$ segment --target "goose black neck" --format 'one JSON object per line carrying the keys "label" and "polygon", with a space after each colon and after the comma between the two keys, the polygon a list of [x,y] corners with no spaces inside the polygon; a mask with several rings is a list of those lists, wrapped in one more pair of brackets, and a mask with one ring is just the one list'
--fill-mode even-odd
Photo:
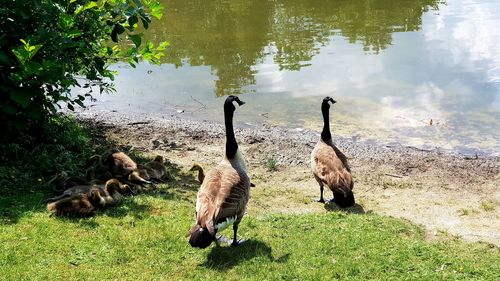
{"label": "goose black neck", "polygon": [[226,108],[224,108],[225,127],[226,129],[226,156],[229,160],[235,157],[238,147],[238,145],[235,138],[233,126],[233,121],[234,109]]}
{"label": "goose black neck", "polygon": [[323,117],[324,125],[321,135],[321,139],[324,141],[328,141],[332,139],[331,132],[330,134],[329,115],[329,106],[322,106],[322,113]]}

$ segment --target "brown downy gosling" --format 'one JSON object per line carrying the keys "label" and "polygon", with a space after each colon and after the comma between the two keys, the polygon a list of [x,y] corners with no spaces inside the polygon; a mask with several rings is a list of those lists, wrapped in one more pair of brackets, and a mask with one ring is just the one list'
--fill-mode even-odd
{"label": "brown downy gosling", "polygon": [[105,200],[101,195],[98,188],[93,188],[87,193],[83,193],[77,194],[67,197],[62,198],[54,202],[47,204],[47,208],[49,212],[53,213],[58,216],[89,216],[93,214],[98,206],[104,204]]}
{"label": "brown downy gosling", "polygon": [[200,184],[204,182],[203,181],[205,177],[204,169],[203,168],[200,164],[196,163],[194,163],[190,169],[189,171],[198,171],[198,175],[197,177]]}
{"label": "brown downy gosling", "polygon": [[[200,184],[202,183],[205,177],[204,169],[203,168],[200,164],[196,163],[194,163],[190,169],[189,171],[198,171],[198,175],[197,177]],[[254,187],[256,186],[255,184],[251,182],[250,185],[250,187]]]}
{"label": "brown downy gosling", "polygon": [[136,169],[129,175],[128,180],[134,182],[140,182],[145,183],[145,181],[152,182],[163,182],[169,178],[169,174],[164,162],[163,156],[157,155],[154,160],[147,163],[143,165],[142,164],[138,164]]}
{"label": "brown downy gosling", "polygon": [[128,185],[123,184],[116,179],[111,179],[106,182],[105,187],[97,186],[76,186],[67,190],[60,196],[51,199],[53,202],[47,204],[48,211],[54,213],[59,216],[65,215],[74,216],[88,216],[93,214],[96,209],[115,205],[121,202],[123,198],[122,191],[128,188]]}

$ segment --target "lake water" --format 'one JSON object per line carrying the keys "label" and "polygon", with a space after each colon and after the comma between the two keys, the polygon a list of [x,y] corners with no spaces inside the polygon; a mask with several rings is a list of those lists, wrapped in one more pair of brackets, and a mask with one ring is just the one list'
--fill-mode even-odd
{"label": "lake water", "polygon": [[246,105],[237,110],[236,121],[253,124],[265,122],[293,128],[308,128],[320,131],[322,126],[320,104],[323,97],[329,95],[339,102],[331,108],[332,130],[335,134],[360,140],[375,140],[383,144],[396,143],[425,148],[438,148],[467,153],[498,154],[500,148],[500,0],[464,0],[435,1],[427,0],[345,0],[339,1],[301,0],[212,0],[164,0],[165,10],[163,19],[154,23],[146,36],[155,43],[166,39],[171,44],[161,66],[143,63],[133,70],[122,63],[112,66],[119,71],[116,81],[117,95],[100,95],[94,106],[104,109],[169,116],[175,115],[222,122],[222,103],[226,94],[240,94]]}

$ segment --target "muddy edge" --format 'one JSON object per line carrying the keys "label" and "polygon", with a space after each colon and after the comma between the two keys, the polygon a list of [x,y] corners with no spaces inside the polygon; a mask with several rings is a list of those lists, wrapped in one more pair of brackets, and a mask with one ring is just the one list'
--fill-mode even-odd
{"label": "muddy edge", "polygon": [[[365,211],[371,211],[385,215],[407,219],[424,226],[431,235],[442,231],[473,241],[486,241],[500,246],[500,190],[500,158],[471,155],[457,155],[435,149],[431,151],[401,146],[386,146],[335,136],[335,129],[332,124],[333,141],[349,159],[355,181],[354,192]],[[187,168],[194,161],[200,161],[208,167],[221,161],[225,134],[221,123],[191,120],[174,114],[167,117],[121,113],[112,111],[86,111],[73,113],[84,125],[102,129],[106,136],[120,145],[153,155],[161,154],[171,161]],[[321,132],[304,129],[290,129],[267,124],[259,125],[249,125],[236,122],[235,131],[239,145],[245,156],[253,180],[259,187],[259,179],[264,183],[260,186],[290,189],[298,189],[307,197],[315,197],[318,189],[310,173],[309,166],[310,153],[318,140]],[[276,203],[271,209],[279,211],[278,204],[284,212],[300,212],[323,211],[314,204],[294,203],[284,196],[283,203]],[[274,173],[265,169],[269,159],[273,159],[279,167],[279,173]],[[494,205],[493,210],[481,209],[484,202]]]}

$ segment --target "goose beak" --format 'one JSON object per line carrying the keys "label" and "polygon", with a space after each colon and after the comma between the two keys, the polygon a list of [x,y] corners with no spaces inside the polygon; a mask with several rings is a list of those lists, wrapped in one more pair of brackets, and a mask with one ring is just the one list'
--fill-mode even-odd
{"label": "goose beak", "polygon": [[241,106],[245,104],[246,103],[238,99],[235,101],[237,102],[239,106]]}

